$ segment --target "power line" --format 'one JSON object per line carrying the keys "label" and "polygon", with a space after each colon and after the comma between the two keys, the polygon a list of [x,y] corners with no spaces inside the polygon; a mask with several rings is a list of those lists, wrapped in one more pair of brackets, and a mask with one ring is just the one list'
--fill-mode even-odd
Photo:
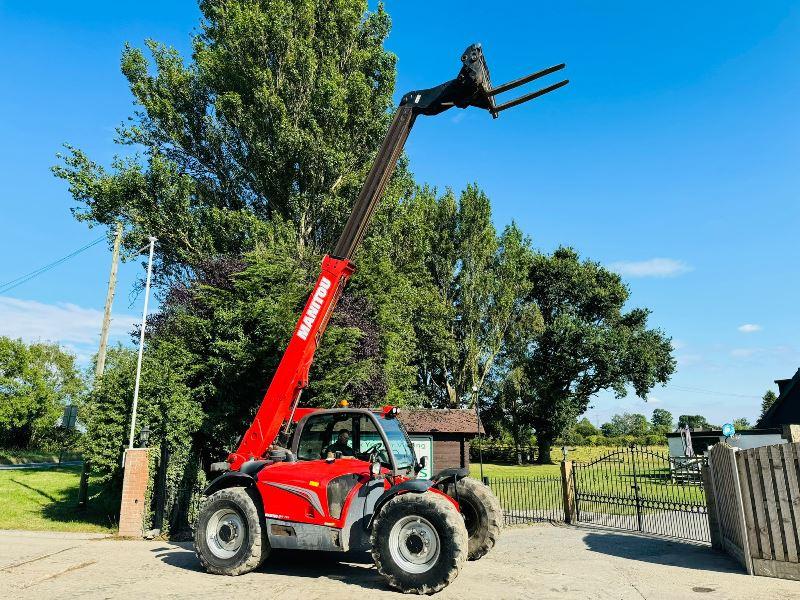
{"label": "power line", "polygon": [[5,293],[43,274],[87,250],[105,240],[107,236],[103,236],[99,238],[50,263],[31,272],[6,282],[0,284],[0,294]]}
{"label": "power line", "polygon": [[679,391],[704,394],[731,397],[737,397],[751,399],[758,399],[758,396],[724,392],[686,386],[681,386],[671,385],[666,388]]}

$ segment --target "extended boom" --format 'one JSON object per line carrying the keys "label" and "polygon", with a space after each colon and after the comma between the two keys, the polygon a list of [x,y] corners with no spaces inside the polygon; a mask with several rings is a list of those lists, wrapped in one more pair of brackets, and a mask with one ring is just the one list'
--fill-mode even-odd
{"label": "extended boom", "polygon": [[395,168],[406,141],[418,115],[435,115],[454,107],[465,108],[472,106],[487,110],[495,118],[502,111],[533,99],[567,84],[565,80],[499,105],[495,104],[495,96],[564,68],[564,64],[557,65],[497,87],[492,87],[489,72],[480,44],[473,44],[461,55],[462,67],[456,78],[433,88],[409,92],[403,97],[344,229],[331,255],[324,256],[320,275],[300,317],[291,339],[251,425],[243,437],[236,451],[230,454],[227,461],[230,469],[238,470],[245,461],[261,458],[274,442],[283,422],[290,419],[302,391],[308,385],[308,376],[316,348],[345,285],[355,269],[351,260],[362,240],[372,215]]}

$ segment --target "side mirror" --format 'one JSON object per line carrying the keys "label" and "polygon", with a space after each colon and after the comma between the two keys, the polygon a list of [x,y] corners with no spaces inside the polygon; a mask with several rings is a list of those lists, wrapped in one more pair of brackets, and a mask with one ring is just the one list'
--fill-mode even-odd
{"label": "side mirror", "polygon": [[415,468],[415,473],[419,473],[421,471],[426,467],[427,463],[427,456],[422,456],[417,462],[417,464]]}

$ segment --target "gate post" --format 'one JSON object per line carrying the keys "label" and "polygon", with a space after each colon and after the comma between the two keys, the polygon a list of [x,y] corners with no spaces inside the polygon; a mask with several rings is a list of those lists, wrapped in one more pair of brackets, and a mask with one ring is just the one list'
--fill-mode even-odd
{"label": "gate post", "polygon": [[710,462],[701,466],[701,476],[706,498],[707,512],[711,544],[714,549],[724,549],[722,538],[716,493],[713,478],[713,473]]}
{"label": "gate post", "polygon": [[576,513],[575,494],[573,472],[573,461],[569,460],[562,460],[560,464],[561,468],[564,520],[566,524],[572,524],[576,522]]}
{"label": "gate post", "polygon": [[145,514],[145,498],[149,476],[148,448],[130,448],[125,450],[125,461],[118,536],[141,538],[143,534],[143,522]]}

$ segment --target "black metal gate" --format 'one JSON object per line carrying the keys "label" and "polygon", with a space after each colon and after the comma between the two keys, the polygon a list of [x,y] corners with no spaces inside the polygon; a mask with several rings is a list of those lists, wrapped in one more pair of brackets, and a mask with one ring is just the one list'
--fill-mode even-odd
{"label": "black metal gate", "polygon": [[671,458],[663,453],[632,445],[609,453],[591,462],[573,464],[573,479],[577,522],[585,523],[658,535],[704,542],[710,541],[705,492],[702,485],[701,468],[705,458]]}

